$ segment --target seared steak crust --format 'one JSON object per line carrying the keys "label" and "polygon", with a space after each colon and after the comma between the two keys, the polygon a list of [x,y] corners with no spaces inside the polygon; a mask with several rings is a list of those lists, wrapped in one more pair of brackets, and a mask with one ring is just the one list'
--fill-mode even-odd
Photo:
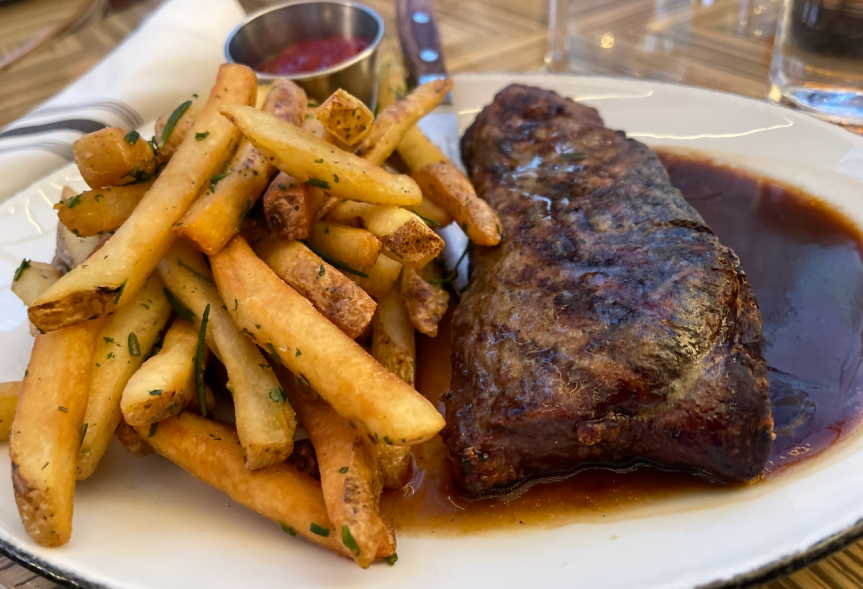
{"label": "seared steak crust", "polygon": [[642,144],[606,127],[596,111],[548,91],[516,84],[503,90],[480,114],[462,140],[462,153],[479,195],[501,214],[506,240],[497,248],[476,248],[470,286],[455,312],[453,327],[453,380],[445,401],[447,425],[443,433],[459,486],[471,497],[506,490],[529,478],[570,471],[589,464],[622,465],[641,460],[667,467],[696,469],[723,480],[749,480],[759,475],[770,452],[773,422],[762,345],[761,315],[736,255],[723,245],[672,185],[655,153]]}

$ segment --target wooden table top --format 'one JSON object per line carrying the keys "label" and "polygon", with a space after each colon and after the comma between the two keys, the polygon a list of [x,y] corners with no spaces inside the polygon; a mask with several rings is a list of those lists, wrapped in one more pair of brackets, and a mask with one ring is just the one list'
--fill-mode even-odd
{"label": "wooden table top", "polygon": [[[765,96],[773,39],[781,0],[579,0],[570,4],[568,62],[551,64],[553,70],[669,81],[726,91],[760,99]],[[542,0],[434,0],[447,62],[451,72],[472,71],[543,72],[547,43],[547,3]],[[92,17],[83,26],[0,73],[0,129],[92,68],[164,0],[127,1],[122,10]],[[863,586],[863,541],[795,573],[764,585],[759,589],[851,589]],[[77,9],[71,0],[36,0],[0,7],[0,56],[7,54],[46,26],[45,18],[35,18],[36,4],[56,20]],[[0,589],[57,587],[53,583],[0,556]],[[395,28],[395,8],[393,0],[363,0],[385,18],[391,43]],[[240,0],[249,12],[272,3],[264,0]]]}

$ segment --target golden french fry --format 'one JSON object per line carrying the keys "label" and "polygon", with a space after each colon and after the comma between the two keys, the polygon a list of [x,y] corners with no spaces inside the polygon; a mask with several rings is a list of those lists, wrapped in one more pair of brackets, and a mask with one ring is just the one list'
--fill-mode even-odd
{"label": "golden french fry", "polygon": [[394,534],[381,517],[378,509],[382,487],[381,474],[378,468],[373,446],[366,437],[324,402],[314,399],[315,394],[312,390],[295,383],[292,376],[288,375],[284,385],[291,390],[291,400],[313,443],[319,468],[324,499],[330,519],[355,561],[365,569],[370,565],[378,551],[381,538],[387,533],[393,536],[390,546],[395,544]]}
{"label": "golden french fry", "polygon": [[382,47],[378,60],[378,106],[375,112],[380,112],[388,106],[404,98],[408,91],[406,81],[407,74],[405,70],[400,52],[393,47]]}
{"label": "golden french fry", "polygon": [[322,104],[316,110],[316,118],[328,132],[335,136],[345,145],[352,146],[362,139],[368,132],[374,119],[374,115],[362,101],[342,89],[338,89]]}
{"label": "golden french fry", "polygon": [[[202,186],[208,184],[216,170],[221,166],[239,138],[237,129],[217,113],[219,105],[232,102],[247,104],[254,100],[256,80],[253,70],[237,64],[225,64],[220,67],[216,84],[204,109],[180,148],[129,218],[104,246],[96,258],[72,270],[34,302],[27,311],[31,321],[43,331],[50,331],[99,315],[124,304],[134,296],[167,252],[173,240],[172,228],[193,201]],[[195,134],[209,132],[203,140],[197,142]]]}
{"label": "golden french fry", "polygon": [[199,330],[201,318],[207,305],[210,306],[207,334],[207,343],[215,355],[225,366],[228,376],[227,387],[232,394],[239,437],[245,454],[246,468],[253,470],[287,459],[292,450],[296,421],[294,410],[286,400],[285,393],[272,369],[253,341],[259,337],[259,330],[254,326],[249,330],[242,331],[234,322],[226,309],[226,302],[236,307],[241,301],[224,300],[217,290],[203,256],[186,243],[178,242],[159,266],[159,272],[168,288],[179,301],[193,313]]}
{"label": "golden french fry", "polygon": [[419,205],[412,207],[405,207],[419,216],[430,225],[440,227],[444,227],[450,224],[454,220],[443,208],[429,199],[425,197]]}
{"label": "golden french fry", "polygon": [[152,275],[131,302],[108,318],[94,345],[94,355],[89,387],[89,394],[84,419],[86,427],[77,456],[77,479],[82,480],[92,475],[106,451],[109,443],[122,418],[120,402],[124,389],[132,376],[141,366],[153,348],[167,322],[171,312],[171,307],[163,291],[164,286],[158,275]]}
{"label": "golden french fry", "polygon": [[[155,139],[157,147],[157,158],[159,162],[166,162],[172,157],[194,126],[196,120],[200,115],[207,100],[194,94],[186,107],[186,101],[170,112],[163,115],[157,119],[155,126]],[[167,123],[173,117],[174,123],[163,143],[163,136]],[[178,118],[175,113],[179,114]]]}
{"label": "golden french fry", "polygon": [[373,266],[381,250],[381,241],[366,230],[324,221],[313,223],[306,243],[314,250],[327,257],[342,263],[353,269],[361,270]]}
{"label": "golden french fry", "polygon": [[[425,335],[436,338],[438,331],[438,326],[449,305],[449,293],[440,286],[429,282],[422,273],[434,271],[434,264],[430,264],[420,272],[415,269],[407,267],[403,269],[401,277],[401,300],[406,309],[411,322],[416,329]],[[440,279],[439,272],[434,275],[433,279]]]}
{"label": "golden french fry", "polygon": [[220,111],[238,127],[255,146],[278,169],[312,186],[320,188],[338,198],[347,198],[364,202],[394,205],[412,205],[421,202],[421,193],[409,177],[389,174],[379,167],[361,159],[299,128],[280,121],[271,115],[251,108],[237,105],[227,105]]}
{"label": "golden french fry", "polygon": [[195,359],[199,335],[195,327],[178,316],[167,331],[162,349],[157,354],[150,358],[131,376],[122,392],[120,407],[125,421],[133,426],[143,426],[155,423],[180,412],[195,393]]}
{"label": "golden french fry", "polygon": [[11,428],[14,419],[16,408],[23,386],[23,381],[8,382],[0,383],[0,440],[9,440]]}
{"label": "golden french fry", "polygon": [[90,190],[62,200],[54,205],[61,223],[79,237],[89,237],[114,231],[126,221],[145,194],[152,187],[153,181]]}
{"label": "golden french fry", "polygon": [[[299,379],[311,386],[341,415],[364,425],[372,437],[396,444],[413,444],[429,439],[443,427],[444,420],[430,402],[385,369],[356,343],[314,309],[309,302],[281,280],[251,249],[241,238],[236,237],[218,254],[210,259],[219,290],[227,301],[234,320],[242,328],[256,331],[257,343],[276,352],[284,365]],[[232,300],[238,301],[234,308],[229,305]]]}
{"label": "golden french fry", "polygon": [[13,293],[27,305],[37,298],[62,277],[60,272],[53,265],[40,262],[36,262],[24,259],[14,275],[11,289]]}
{"label": "golden french fry", "polygon": [[354,150],[356,155],[379,166],[393,153],[406,131],[415,125],[419,120],[438,106],[452,88],[452,81],[448,79],[437,79],[419,86],[402,99],[389,105],[381,111],[375,119],[368,133]]}
{"label": "golden french fry", "polygon": [[422,267],[435,258],[444,248],[444,241],[415,214],[400,207],[371,205],[364,203],[345,201],[334,206],[325,216],[325,220],[363,228],[375,235],[382,243],[381,253],[406,265],[414,267]]}
{"label": "golden french fry", "polygon": [[414,177],[421,186],[424,195],[441,206],[456,219],[471,241],[481,246],[493,246],[498,244],[502,237],[500,220],[492,208],[484,201],[477,196],[471,183],[454,165],[447,163],[440,163],[427,166],[414,173]]}
{"label": "golden french fry", "polygon": [[302,243],[282,239],[274,234],[255,244],[255,251],[268,266],[283,280],[312,303],[316,309],[352,339],[360,335],[370,323],[377,304],[366,293],[343,274],[324,261]]}
{"label": "golden french fry", "polygon": [[150,144],[136,132],[114,127],[108,127],[83,136],[73,144],[75,161],[85,182],[93,189],[128,183],[149,177],[153,174],[156,164],[155,154]]}
{"label": "golden french fry", "polygon": [[[222,179],[210,184],[210,189],[197,199],[175,227],[175,232],[194,242],[198,248],[210,255],[220,250],[234,234],[238,233],[245,217],[262,193],[274,169],[247,139],[242,139]],[[272,84],[262,109],[291,125],[300,125],[307,100],[305,92],[291,80],[279,79]]]}
{"label": "golden french fry", "polygon": [[379,301],[389,293],[391,289],[398,279],[403,267],[401,263],[385,256],[379,256],[374,266],[365,271],[366,277],[354,275],[348,275],[354,282],[374,299]]}
{"label": "golden french fry", "polygon": [[146,443],[134,428],[126,423],[122,418],[116,429],[117,438],[127,451],[136,457],[144,457],[153,454],[154,450],[148,443]]}
{"label": "golden french fry", "polygon": [[394,286],[386,296],[380,300],[373,321],[372,355],[387,369],[410,386],[414,386],[416,366],[415,333],[409,316],[401,300],[400,287]]}
{"label": "golden french fry", "polygon": [[[84,261],[102,241],[102,237],[95,236],[87,238],[75,236],[63,223],[57,225],[56,232],[56,245],[55,256],[51,264],[63,275]],[[67,198],[76,194],[70,187],[63,187],[63,198]]]}
{"label": "golden french fry", "polygon": [[224,492],[233,500],[279,524],[285,532],[293,536],[298,534],[312,542],[342,556],[350,556],[348,549],[343,545],[339,531],[335,530],[327,514],[320,484],[287,463],[280,463],[251,472],[245,468],[243,452],[236,433],[231,425],[214,422],[186,411],[177,418],[166,419],[150,430],[145,427],[136,428],[141,437],[159,453],[202,481]]}
{"label": "golden french fry", "polygon": [[398,145],[397,150],[399,155],[411,171],[415,172],[422,168],[432,164],[443,163],[451,163],[444,153],[435,144],[431,142],[421,130],[416,126],[406,131]]}
{"label": "golden french fry", "polygon": [[324,195],[320,190],[297,181],[292,177],[281,171],[269,186],[263,197],[263,206],[265,218],[270,230],[288,239],[305,239],[310,233],[312,224],[316,218],[323,204]]}
{"label": "golden french fry", "polygon": [[[415,384],[416,363],[415,333],[406,309],[401,300],[400,287],[396,284],[380,302],[373,321],[372,354],[385,368],[414,388]],[[410,446],[393,446],[377,442],[374,446],[385,488],[400,488],[405,480],[410,460]],[[404,268],[403,272],[410,269]]]}
{"label": "golden french fry", "polygon": [[76,458],[82,435],[82,423],[87,401],[94,341],[104,321],[100,319],[37,336],[14,417],[10,445],[13,489],[20,517],[26,531],[38,544],[45,546],[57,546],[67,543],[71,535]]}

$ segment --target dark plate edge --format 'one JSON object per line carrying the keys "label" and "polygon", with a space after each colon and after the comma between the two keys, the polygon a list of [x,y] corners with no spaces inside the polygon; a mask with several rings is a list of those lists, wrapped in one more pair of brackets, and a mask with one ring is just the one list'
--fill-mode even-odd
{"label": "dark plate edge", "polygon": [[[796,572],[846,547],[863,538],[863,518],[849,528],[821,540],[804,551],[767,564],[755,570],[735,576],[731,579],[717,581],[697,586],[693,589],[748,589]],[[19,565],[59,585],[72,589],[113,589],[108,586],[90,581],[63,569],[12,545],[7,541],[0,539],[0,553]]]}

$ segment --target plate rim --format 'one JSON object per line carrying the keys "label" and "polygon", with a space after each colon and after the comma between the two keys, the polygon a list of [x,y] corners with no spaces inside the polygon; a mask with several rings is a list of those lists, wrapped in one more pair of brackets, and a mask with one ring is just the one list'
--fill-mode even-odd
{"label": "plate rim", "polygon": [[[810,123],[814,122],[816,127],[824,131],[828,130],[837,137],[843,137],[852,144],[863,148],[863,138],[834,124],[819,119],[804,112],[764,100],[715,89],[692,86],[674,82],[618,76],[572,74],[560,72],[539,73],[535,72],[459,72],[452,75],[453,79],[490,78],[509,79],[509,83],[523,83],[515,80],[538,80],[551,78],[570,81],[597,81],[620,82],[645,86],[668,87],[674,91],[718,94],[724,99],[750,106],[760,105],[770,111],[782,113],[793,119]],[[695,586],[691,589],[749,589],[801,570],[863,539],[863,517],[849,526],[835,532],[815,542],[806,548],[730,578],[718,580]],[[63,587],[74,589],[115,589],[115,587],[94,581],[34,554],[22,546],[17,546],[8,540],[0,538],[0,553],[14,563]],[[34,181],[27,187],[12,195],[11,199],[74,163],[68,162]],[[860,181],[856,177],[837,172],[853,180]]]}

